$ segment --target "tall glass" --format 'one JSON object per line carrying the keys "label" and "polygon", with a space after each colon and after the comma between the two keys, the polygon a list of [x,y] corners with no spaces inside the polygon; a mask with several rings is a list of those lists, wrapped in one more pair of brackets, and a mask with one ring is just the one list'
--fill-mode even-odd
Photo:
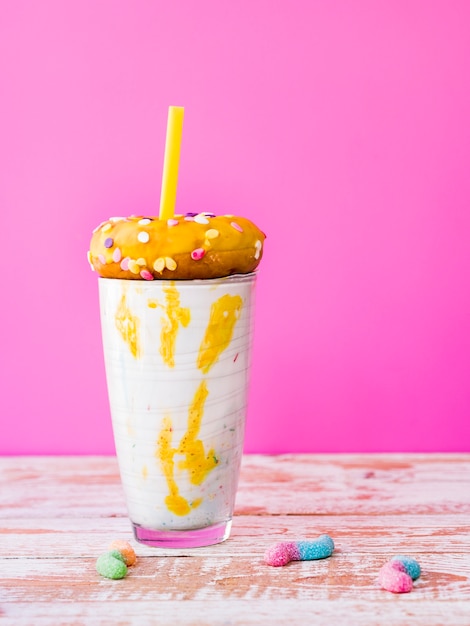
{"label": "tall glass", "polygon": [[99,278],[99,289],[102,332],[108,391],[117,456],[130,519],[137,540],[148,545],[171,547],[196,547],[218,543],[229,538],[243,447],[254,318],[255,273],[208,280],[150,281]]}

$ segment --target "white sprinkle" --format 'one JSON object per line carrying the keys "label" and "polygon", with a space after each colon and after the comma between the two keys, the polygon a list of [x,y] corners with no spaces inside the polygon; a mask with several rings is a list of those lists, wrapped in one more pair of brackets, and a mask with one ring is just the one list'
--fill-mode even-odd
{"label": "white sprinkle", "polygon": [[146,243],[148,242],[150,238],[149,233],[145,231],[142,231],[138,233],[137,238],[141,243]]}
{"label": "white sprinkle", "polygon": [[209,223],[209,219],[203,215],[201,214],[198,215],[194,217],[194,221],[200,224],[207,224]]}
{"label": "white sprinkle", "polygon": [[134,274],[139,274],[140,272],[140,267],[136,261],[132,260],[130,260],[128,264],[128,269]]}
{"label": "white sprinkle", "polygon": [[165,259],[162,257],[160,257],[154,262],[153,266],[154,270],[160,273],[162,273],[162,272],[165,267]]}
{"label": "white sprinkle", "polygon": [[165,265],[168,270],[173,271],[176,269],[177,265],[174,259],[170,257],[165,257],[164,262],[165,260]]}
{"label": "white sprinkle", "polygon": [[147,225],[151,223],[151,220],[147,218],[144,218],[138,221],[139,226],[140,225]]}

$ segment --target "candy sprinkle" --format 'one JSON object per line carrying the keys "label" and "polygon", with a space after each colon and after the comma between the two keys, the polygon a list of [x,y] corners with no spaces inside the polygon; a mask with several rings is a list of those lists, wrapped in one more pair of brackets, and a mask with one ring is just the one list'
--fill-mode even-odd
{"label": "candy sprinkle", "polygon": [[117,549],[110,548],[110,552],[109,550],[108,554],[119,560],[127,565],[123,554]]}
{"label": "candy sprinkle", "polygon": [[421,569],[419,563],[414,559],[408,556],[401,555],[397,555],[392,557],[391,561],[393,562],[397,561],[401,563],[404,567],[407,573],[412,579],[412,580],[416,580],[421,574]]}
{"label": "candy sprinkle", "polygon": [[148,218],[142,218],[144,219],[140,219],[138,222],[139,225],[146,225],[150,224],[152,220]]}
{"label": "candy sprinkle", "polygon": [[105,265],[106,263],[106,259],[104,255],[103,254],[99,254],[98,257],[98,259],[102,265]]}
{"label": "candy sprinkle", "polygon": [[205,234],[206,238],[209,239],[213,239],[219,236],[219,231],[215,229],[208,229]]}
{"label": "candy sprinkle", "polygon": [[393,593],[407,593],[411,591],[413,586],[413,581],[411,577],[407,572],[403,563],[397,560],[391,560],[383,565],[379,573],[379,583],[382,589],[386,590]]}
{"label": "candy sprinkle", "polygon": [[176,219],[172,219],[172,218],[167,220],[167,224],[169,227],[173,227],[179,225],[179,221]]}
{"label": "candy sprinkle", "polygon": [[148,243],[148,242],[150,238],[149,233],[145,231],[142,231],[138,233],[137,238],[141,243]]}
{"label": "candy sprinkle", "polygon": [[128,263],[128,270],[129,270],[134,274],[139,274],[141,269],[138,263],[134,260],[129,260]]}
{"label": "candy sprinkle", "polygon": [[104,246],[107,248],[111,248],[112,247],[114,242],[112,238],[106,238],[104,242]]}
{"label": "candy sprinkle", "polygon": [[191,252],[191,258],[196,261],[202,259],[206,253],[205,249],[203,248],[197,248]]}
{"label": "candy sprinkle", "polygon": [[122,257],[121,251],[120,248],[117,247],[113,252],[113,261],[117,263],[119,263]]}
{"label": "candy sprinkle", "polygon": [[204,225],[209,223],[209,219],[205,216],[201,214],[194,216],[194,220],[196,223],[203,224],[205,224]]}
{"label": "candy sprinkle", "polygon": [[243,228],[237,223],[235,222],[231,222],[230,225],[236,230],[242,233],[243,232]]}
{"label": "candy sprinkle", "polygon": [[136,560],[136,556],[135,552],[133,548],[127,541],[121,540],[113,540],[109,546],[109,550],[115,551],[119,551],[123,558],[127,566],[131,566],[135,564]]}
{"label": "candy sprinkle", "polygon": [[153,276],[148,270],[144,269],[140,271],[140,276],[146,280],[153,280],[154,278]]}
{"label": "candy sprinkle", "polygon": [[158,257],[160,258],[157,258],[153,265],[153,268],[156,272],[161,273],[165,267],[165,259],[162,257]]}
{"label": "candy sprinkle", "polygon": [[269,565],[276,567],[287,565],[291,561],[302,561],[323,559],[331,556],[334,550],[334,543],[332,538],[328,535],[324,534],[319,536],[316,540],[289,542],[280,542],[273,545],[266,550],[264,557],[264,562]]}
{"label": "candy sprinkle", "polygon": [[123,560],[116,558],[118,557],[112,552],[105,553],[99,556],[96,562],[96,571],[102,576],[111,579],[121,579],[125,577],[127,573],[127,567]]}
{"label": "candy sprinkle", "polygon": [[120,266],[123,271],[128,271],[129,267],[130,258],[128,257],[126,257],[121,261]]}
{"label": "candy sprinkle", "polygon": [[169,257],[165,257],[164,262],[165,260],[165,266],[168,270],[173,271],[176,269],[177,265],[176,261],[173,258]]}

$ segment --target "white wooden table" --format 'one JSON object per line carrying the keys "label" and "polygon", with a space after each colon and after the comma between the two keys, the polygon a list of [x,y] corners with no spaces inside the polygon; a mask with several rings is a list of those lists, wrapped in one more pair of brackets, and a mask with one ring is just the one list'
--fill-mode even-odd
{"label": "white wooden table", "polygon": [[[173,551],[150,548],[134,542],[126,512],[116,461],[114,457],[0,457],[0,625],[162,624],[181,625],[327,624],[333,626],[392,625],[470,626],[470,454],[395,455],[360,455],[245,456],[231,539],[213,547]],[[271,543],[315,537],[322,533],[331,534],[337,546],[332,557],[321,561],[296,562],[281,568],[266,567],[261,557]],[[376,576],[382,564],[395,554],[408,554],[418,559],[423,571],[410,594],[395,595],[379,589]],[[95,571],[95,560],[114,538],[128,539],[135,547],[139,561],[126,578],[116,581],[101,578]]]}

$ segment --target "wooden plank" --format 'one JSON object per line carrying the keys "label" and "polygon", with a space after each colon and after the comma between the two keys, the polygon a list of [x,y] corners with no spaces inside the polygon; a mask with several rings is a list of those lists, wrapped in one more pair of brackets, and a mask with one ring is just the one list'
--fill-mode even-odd
{"label": "wooden plank", "polygon": [[[375,515],[409,513],[470,513],[470,455],[405,455],[389,454],[384,455],[283,455],[276,457],[253,455],[244,458],[236,509],[239,514],[273,515],[286,513],[301,515],[339,515],[352,514]],[[103,516],[127,516],[115,457],[97,457],[85,460],[81,457],[68,458],[65,466],[60,457],[22,458],[19,462],[6,457],[0,459],[0,517],[30,516],[39,512],[44,515],[90,517]]]}
{"label": "wooden plank", "polygon": [[316,538],[320,534],[327,533],[334,538],[336,553],[343,552],[358,554],[380,553],[437,554],[470,552],[470,516],[449,515],[407,516],[405,526],[401,516],[388,516],[367,518],[363,516],[321,516],[317,518],[306,516],[248,516],[238,515],[234,520],[230,539],[223,544],[195,549],[168,549],[147,547],[134,541],[129,521],[125,518],[76,519],[72,518],[18,519],[0,520],[0,558],[14,558],[34,556],[40,560],[57,557],[83,558],[92,555],[96,556],[106,549],[111,540],[121,538],[131,542],[139,556],[165,556],[220,557],[241,555],[261,558],[266,548],[274,542]]}
{"label": "wooden plank", "polygon": [[38,603],[32,615],[28,604],[15,604],[8,608],[8,613],[0,616],[2,626],[84,626],[140,626],[144,625],[173,626],[238,626],[327,624],[357,626],[408,626],[412,625],[435,626],[468,626],[468,604],[449,600],[435,600],[431,603],[416,601],[416,595],[409,594],[398,596],[381,592],[379,596],[367,597],[352,601],[340,601],[336,598],[320,599],[305,597],[300,601],[296,599],[285,599],[263,602],[256,598],[244,600],[237,598],[224,601],[223,607],[217,607],[213,604],[199,599],[189,602],[179,601],[113,601],[111,590],[107,600],[95,603],[85,603],[78,605],[72,601],[60,603]]}
{"label": "wooden plank", "polygon": [[[159,624],[162,614],[171,615],[177,606],[180,618],[176,623],[194,623],[195,615],[205,616],[204,624],[221,623],[221,618],[231,616],[233,623],[268,623],[259,620],[261,615],[270,616],[274,623],[281,623],[279,615],[290,616],[289,623],[303,623],[300,618],[323,616],[328,621],[354,615],[354,625],[357,611],[363,612],[364,623],[376,623],[371,618],[387,615],[387,624],[404,623],[403,615],[419,617],[419,624],[468,624],[469,594],[468,578],[449,573],[455,564],[450,561],[438,570],[426,570],[409,595],[399,597],[379,589],[375,579],[374,561],[365,561],[363,570],[357,573],[357,563],[353,560],[343,563],[344,569],[339,569],[333,560],[312,564],[300,563],[282,570],[271,568],[266,572],[252,567],[245,561],[215,563],[196,559],[194,565],[186,563],[187,559],[146,559],[137,575],[133,573],[121,581],[98,580],[91,563],[83,563],[81,569],[68,570],[59,563],[49,563],[50,571],[34,572],[35,580],[26,578],[21,586],[17,580],[2,580],[2,588],[7,598],[0,597],[0,603],[5,617],[12,619],[23,617],[37,618],[42,614],[53,621],[54,615],[63,618],[64,614],[83,619],[87,615],[118,619],[127,614],[149,615],[158,608]],[[446,606],[445,621],[436,620],[436,609]]]}
{"label": "wooden plank", "polygon": [[[306,562],[294,562],[282,568],[276,568],[265,565],[260,557],[232,556],[216,556],[175,557],[163,556],[141,557],[136,565],[130,569],[127,577],[121,581],[112,581],[101,578],[95,571],[95,558],[19,558],[9,560],[3,570],[0,593],[0,602],[61,601],[92,602],[102,600],[106,590],[112,590],[114,600],[191,600],[195,598],[213,600],[237,597],[246,599],[254,596],[266,599],[294,598],[301,599],[307,593],[312,598],[328,598],[333,595],[344,599],[361,598],[364,591],[378,593],[380,597],[384,595],[378,586],[377,578],[381,565],[395,553],[391,551],[380,554],[347,552],[336,553],[328,559]],[[470,583],[468,558],[456,553],[435,555],[427,553],[418,555],[422,566],[422,576],[415,582],[413,594],[419,592],[419,598],[463,599],[470,597]],[[34,597],[30,596],[34,587]]]}
{"label": "wooden plank", "polygon": [[247,456],[244,461],[237,507],[238,513],[277,514],[286,513],[304,515],[363,514],[367,516],[389,514],[470,512],[470,455],[419,455],[388,454],[384,455],[283,455],[276,457]]}

